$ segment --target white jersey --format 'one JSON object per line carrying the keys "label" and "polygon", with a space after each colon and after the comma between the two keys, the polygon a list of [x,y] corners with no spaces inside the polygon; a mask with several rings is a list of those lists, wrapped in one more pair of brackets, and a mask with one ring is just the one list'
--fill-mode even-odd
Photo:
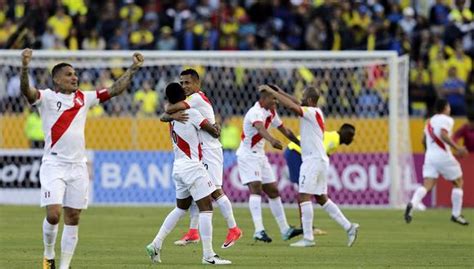
{"label": "white jersey", "polygon": [[39,96],[33,105],[37,106],[42,120],[42,127],[45,134],[45,143],[43,161],[76,162],[87,162],[85,148],[85,124],[88,109],[92,106],[108,100],[110,97],[106,89],[98,91],[90,91],[84,92],[78,90],[70,94],[65,94],[48,89],[43,90],[39,90]]}
{"label": "white jersey", "polygon": [[454,120],[450,117],[446,115],[442,114],[437,114],[429,119],[425,127],[424,132],[426,139],[426,146],[425,161],[436,160],[450,159],[454,157],[451,152],[450,146],[441,139],[441,131],[446,130],[449,136],[451,136]]}
{"label": "white jersey", "polygon": [[[212,105],[206,95],[201,91],[189,95],[186,99],[185,103],[187,107],[195,109],[200,112],[202,116],[208,120],[211,124],[215,124],[215,116]],[[208,149],[221,148],[222,146],[218,138],[214,138],[208,133],[202,130],[199,133],[200,139],[202,142],[202,149]]]}
{"label": "white jersey", "polygon": [[202,165],[201,161],[202,153],[201,142],[198,135],[198,131],[204,123],[209,121],[195,109],[189,109],[185,111],[189,115],[189,119],[187,122],[183,123],[176,121],[172,121],[170,124],[170,129],[175,159],[174,162],[175,167],[184,167],[192,165]]}
{"label": "white jersey", "polygon": [[320,108],[314,107],[308,107],[305,106],[301,107],[300,122],[300,127],[301,139],[300,143],[302,151],[301,150],[302,159],[304,160],[307,158],[316,158],[321,159],[328,162],[329,160],[323,143],[325,126],[324,121],[324,117],[322,112]]}
{"label": "white jersey", "polygon": [[248,153],[263,155],[265,154],[264,150],[265,140],[258,132],[258,131],[255,127],[255,123],[259,122],[263,123],[267,131],[270,126],[279,127],[283,125],[282,121],[278,115],[275,110],[268,110],[262,107],[259,102],[256,102],[254,106],[247,112],[244,118],[243,124],[243,128],[240,145],[237,151],[237,155],[240,155]]}

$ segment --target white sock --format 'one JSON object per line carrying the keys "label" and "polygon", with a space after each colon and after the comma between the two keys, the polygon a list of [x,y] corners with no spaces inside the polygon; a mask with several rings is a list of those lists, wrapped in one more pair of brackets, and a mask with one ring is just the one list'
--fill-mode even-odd
{"label": "white sock", "polygon": [[78,242],[78,226],[76,225],[72,226],[68,225],[64,225],[63,230],[61,242],[61,252],[60,269],[69,269],[70,264],[76,247]]}
{"label": "white sock", "polygon": [[55,244],[57,236],[58,230],[58,224],[54,225],[50,224],[47,220],[46,217],[43,222],[43,232],[44,252],[44,256],[48,259],[54,259],[55,257]]}
{"label": "white sock", "polygon": [[310,240],[312,241],[314,240],[313,229],[313,221],[314,215],[313,206],[311,201],[305,201],[307,202],[300,203],[301,211],[301,220],[302,222],[304,239]]}
{"label": "white sock", "polygon": [[233,213],[233,211],[231,203],[227,196],[224,194],[216,200],[216,202],[219,207],[224,218],[227,222],[228,228],[233,228],[237,226]]}
{"label": "white sock", "polygon": [[189,209],[190,213],[190,224],[189,228],[192,229],[198,229],[199,219],[199,210],[195,202],[193,201]]}
{"label": "white sock", "polygon": [[463,200],[463,190],[459,188],[453,188],[452,191],[451,195],[452,207],[452,215],[455,217],[457,217],[461,215],[462,206]]}
{"label": "white sock", "polygon": [[351,226],[351,224],[343,214],[335,203],[333,203],[331,199],[328,199],[326,203],[322,206],[323,208],[330,216],[333,219],[339,224],[343,227],[343,229],[347,231]]}
{"label": "white sock", "polygon": [[209,258],[214,256],[215,255],[216,255],[213,249],[212,244],[212,233],[213,229],[212,224],[212,220],[213,212],[211,211],[204,211],[199,213],[199,230],[203,248],[203,255],[205,258]]}
{"label": "white sock", "polygon": [[263,222],[262,218],[261,199],[261,195],[254,194],[250,194],[249,201],[249,206],[254,224],[256,233],[261,231],[264,230]]}
{"label": "white sock", "polygon": [[411,200],[412,205],[414,206],[418,205],[425,196],[427,194],[427,190],[423,186],[419,186],[421,187],[418,187],[413,195],[412,199]]}
{"label": "white sock", "polygon": [[186,214],[186,210],[185,210],[175,207],[167,216],[165,219],[152,243],[157,248],[161,249],[162,244],[167,235],[174,229],[178,221]]}
{"label": "white sock", "polygon": [[280,229],[280,233],[283,234],[287,232],[290,227],[289,227],[284,210],[281,199],[282,198],[278,197],[273,199],[269,197],[269,205],[272,213],[274,217],[277,222]]}

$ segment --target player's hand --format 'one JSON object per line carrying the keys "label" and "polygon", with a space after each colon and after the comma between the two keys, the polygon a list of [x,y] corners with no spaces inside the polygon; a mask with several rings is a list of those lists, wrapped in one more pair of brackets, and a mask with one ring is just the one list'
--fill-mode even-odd
{"label": "player's hand", "polygon": [[220,137],[221,130],[221,126],[217,123],[215,123],[214,126],[216,129]]}
{"label": "player's hand", "polygon": [[133,55],[133,66],[134,68],[138,68],[142,66],[144,62],[144,58],[142,54],[137,52],[136,51]]}
{"label": "player's hand", "polygon": [[171,118],[176,121],[183,123],[187,122],[187,121],[189,118],[188,114],[183,111],[179,111],[170,115]]}
{"label": "player's hand", "polygon": [[258,91],[261,92],[266,92],[273,93],[275,92],[272,88],[267,85],[261,85],[258,87]]}
{"label": "player's hand", "polygon": [[25,67],[27,67],[30,62],[32,58],[32,50],[28,48],[27,48],[23,50],[21,54],[22,58],[22,65]]}
{"label": "player's hand", "polygon": [[455,155],[459,157],[464,157],[468,155],[468,152],[466,148],[462,146],[463,147],[460,147],[456,149],[456,153]]}
{"label": "player's hand", "polygon": [[275,139],[272,141],[271,142],[271,143],[273,147],[273,148],[281,150],[283,149],[282,143],[279,140]]}

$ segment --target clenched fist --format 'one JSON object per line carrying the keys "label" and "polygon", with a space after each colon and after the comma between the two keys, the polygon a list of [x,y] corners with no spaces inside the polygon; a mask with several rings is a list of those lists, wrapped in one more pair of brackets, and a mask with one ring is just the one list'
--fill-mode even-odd
{"label": "clenched fist", "polygon": [[31,60],[32,56],[32,50],[28,48],[27,48],[23,50],[21,55],[22,57],[22,65],[26,68]]}
{"label": "clenched fist", "polygon": [[135,52],[133,55],[133,67],[139,68],[140,67],[143,65],[144,59],[143,55],[141,53]]}

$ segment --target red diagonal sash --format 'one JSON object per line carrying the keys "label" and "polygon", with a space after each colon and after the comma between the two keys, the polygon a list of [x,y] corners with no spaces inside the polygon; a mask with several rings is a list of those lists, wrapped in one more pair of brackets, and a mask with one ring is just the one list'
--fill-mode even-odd
{"label": "red diagonal sash", "polygon": [[441,139],[436,136],[433,129],[433,128],[429,121],[427,125],[428,134],[430,135],[430,136],[439,147],[446,151],[446,147],[444,143],[441,140]]}
{"label": "red diagonal sash", "polygon": [[74,106],[69,109],[64,111],[57,120],[54,124],[51,129],[51,138],[52,142],[51,147],[52,148],[67,130],[78,113],[82,106],[84,106],[84,96],[81,91],[77,90],[74,95],[74,100],[73,98]]}

